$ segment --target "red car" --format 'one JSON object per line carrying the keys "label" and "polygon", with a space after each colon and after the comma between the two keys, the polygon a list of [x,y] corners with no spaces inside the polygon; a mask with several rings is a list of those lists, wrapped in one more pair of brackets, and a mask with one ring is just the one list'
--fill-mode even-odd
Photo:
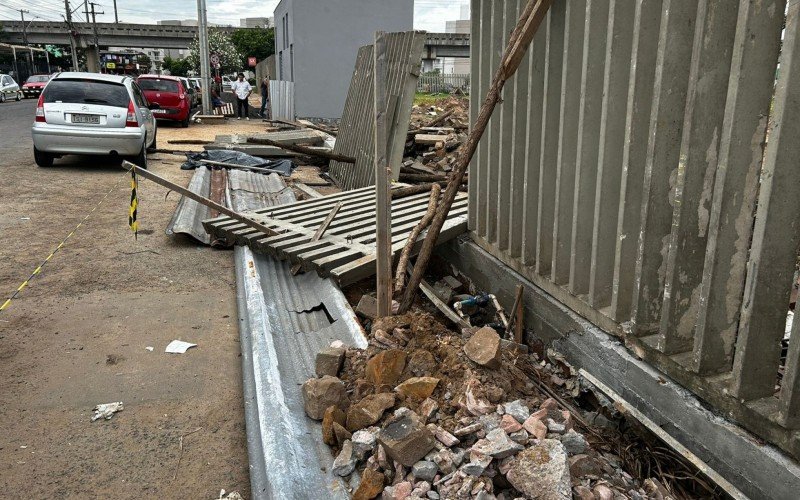
{"label": "red car", "polygon": [[153,109],[153,116],[160,120],[168,120],[180,122],[184,128],[189,126],[191,102],[191,97],[179,78],[173,76],[143,75],[137,78],[137,83],[143,92],[145,97],[149,103],[159,103],[160,109]]}
{"label": "red car", "polygon": [[22,86],[22,91],[25,98],[31,98],[38,97],[50,79],[52,75],[44,74],[37,74],[29,77]]}

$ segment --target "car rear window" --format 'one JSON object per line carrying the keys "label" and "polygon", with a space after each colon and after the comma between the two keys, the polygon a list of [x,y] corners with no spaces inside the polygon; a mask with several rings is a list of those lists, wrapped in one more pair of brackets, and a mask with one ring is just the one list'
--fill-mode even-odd
{"label": "car rear window", "polygon": [[51,78],[47,75],[33,75],[35,76],[30,76],[26,81],[26,83],[41,83],[46,82]]}
{"label": "car rear window", "polygon": [[127,89],[124,85],[112,82],[78,79],[58,79],[50,82],[44,91],[44,103],[76,103],[95,104],[127,108],[130,102],[130,97]]}
{"label": "car rear window", "polygon": [[137,82],[143,91],[150,91],[167,92],[178,93],[179,91],[177,82],[172,80],[149,79],[139,79]]}

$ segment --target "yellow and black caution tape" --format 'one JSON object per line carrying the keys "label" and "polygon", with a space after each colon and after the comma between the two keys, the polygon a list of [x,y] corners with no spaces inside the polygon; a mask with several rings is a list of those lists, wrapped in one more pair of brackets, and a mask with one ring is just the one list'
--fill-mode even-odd
{"label": "yellow and black caution tape", "polygon": [[137,191],[138,183],[136,175],[136,168],[130,168],[131,178],[131,192],[129,212],[129,225],[132,231],[134,231],[135,239],[138,239],[138,225],[137,218],[138,196]]}
{"label": "yellow and black caution tape", "polygon": [[[30,281],[40,273],[42,269],[66,243],[89,218],[97,209],[111,194],[117,188],[125,177],[121,177],[101,199],[94,206],[91,210],[54,249],[31,274],[13,293],[0,307],[0,312],[8,308],[11,303],[24,288],[28,285]],[[137,224],[135,220],[136,216],[134,203],[135,189],[135,176],[132,185],[134,191],[132,194],[132,202],[133,219],[132,228]],[[134,172],[133,168],[130,172]]]}

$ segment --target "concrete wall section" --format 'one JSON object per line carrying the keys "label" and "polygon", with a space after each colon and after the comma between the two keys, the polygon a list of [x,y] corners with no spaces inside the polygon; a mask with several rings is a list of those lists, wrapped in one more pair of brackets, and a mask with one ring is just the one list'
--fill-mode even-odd
{"label": "concrete wall section", "polygon": [[[312,0],[284,0],[275,8],[276,40],[276,50],[279,55],[278,68],[279,78],[295,81],[296,111],[299,117],[341,118],[359,47],[373,43],[375,31],[397,32],[411,30],[413,26],[413,0],[327,0],[323,2]],[[288,45],[283,37],[283,16],[288,13],[289,18]],[[279,59],[283,52],[283,74]]]}

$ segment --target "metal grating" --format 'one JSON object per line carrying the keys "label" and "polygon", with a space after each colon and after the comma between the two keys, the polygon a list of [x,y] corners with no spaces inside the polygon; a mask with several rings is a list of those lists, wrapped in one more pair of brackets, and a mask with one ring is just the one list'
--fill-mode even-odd
{"label": "metal grating", "polygon": [[[348,190],[374,185],[374,102],[373,45],[367,45],[359,49],[354,70],[345,105],[334,152],[356,158],[356,164],[331,162],[329,173],[343,189]],[[388,143],[387,160],[393,171],[393,179],[397,181],[412,107],[425,39],[425,32],[411,31],[387,34],[387,139]]]}
{"label": "metal grating", "polygon": [[[321,276],[334,278],[342,287],[375,274],[375,189],[370,187],[299,202],[277,208],[270,208],[252,211],[247,214],[280,234],[268,237],[226,217],[204,221],[204,227],[217,238],[248,246],[253,250],[303,265],[304,270],[316,270]],[[426,192],[392,200],[392,251],[395,256],[399,255],[409,235],[426,211],[430,194]],[[467,196],[459,192],[437,242],[442,243],[466,231]],[[311,237],[337,203],[342,203],[342,207],[322,237],[314,241]],[[419,250],[426,231],[417,240],[415,252]]]}

